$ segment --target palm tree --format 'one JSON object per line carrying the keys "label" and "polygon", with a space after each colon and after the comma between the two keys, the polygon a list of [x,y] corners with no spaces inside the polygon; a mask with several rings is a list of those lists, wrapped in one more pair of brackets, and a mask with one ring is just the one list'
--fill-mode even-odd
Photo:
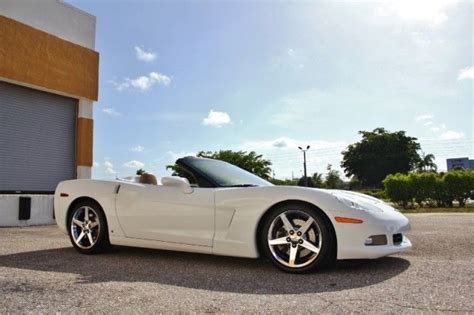
{"label": "palm tree", "polygon": [[429,154],[425,155],[426,154],[422,153],[422,158],[420,162],[419,161],[418,170],[421,171],[425,171],[436,172],[437,170],[437,166],[434,161],[435,160],[435,156],[433,154]]}

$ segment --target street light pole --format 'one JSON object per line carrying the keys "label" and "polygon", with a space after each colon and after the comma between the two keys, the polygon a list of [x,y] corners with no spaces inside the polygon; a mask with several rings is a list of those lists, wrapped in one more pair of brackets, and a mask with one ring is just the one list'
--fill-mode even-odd
{"label": "street light pole", "polygon": [[305,150],[301,147],[297,147],[303,152],[304,160],[304,184],[307,188],[308,184],[307,172],[306,161],[306,151],[309,150],[310,146],[308,145]]}

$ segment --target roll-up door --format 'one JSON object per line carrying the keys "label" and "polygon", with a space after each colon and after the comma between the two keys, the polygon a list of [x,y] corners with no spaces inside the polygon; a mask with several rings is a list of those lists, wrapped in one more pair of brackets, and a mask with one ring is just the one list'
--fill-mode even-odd
{"label": "roll-up door", "polygon": [[75,99],[44,92],[0,81],[0,192],[50,192],[54,190],[59,181],[76,178],[75,148],[77,104],[79,102]]}

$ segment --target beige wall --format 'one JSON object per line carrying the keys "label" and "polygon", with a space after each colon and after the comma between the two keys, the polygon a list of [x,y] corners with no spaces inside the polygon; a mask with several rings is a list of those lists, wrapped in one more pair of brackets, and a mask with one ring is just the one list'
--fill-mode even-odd
{"label": "beige wall", "polygon": [[76,153],[76,161],[77,165],[83,166],[87,166],[91,167],[93,164],[92,156],[93,142],[93,120],[91,119],[78,117],[77,122],[77,130]]}
{"label": "beige wall", "polygon": [[97,100],[98,96],[98,76],[99,54],[93,50],[72,43],[3,16],[0,16],[0,77],[60,92],[82,98]]}

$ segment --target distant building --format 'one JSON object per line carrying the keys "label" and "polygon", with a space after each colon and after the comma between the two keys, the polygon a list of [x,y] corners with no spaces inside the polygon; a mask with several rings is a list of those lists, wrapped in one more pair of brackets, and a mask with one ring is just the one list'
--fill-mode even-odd
{"label": "distant building", "polygon": [[467,157],[463,157],[461,158],[453,158],[447,159],[447,167],[448,171],[453,169],[457,168],[474,169],[474,160],[471,160]]}

